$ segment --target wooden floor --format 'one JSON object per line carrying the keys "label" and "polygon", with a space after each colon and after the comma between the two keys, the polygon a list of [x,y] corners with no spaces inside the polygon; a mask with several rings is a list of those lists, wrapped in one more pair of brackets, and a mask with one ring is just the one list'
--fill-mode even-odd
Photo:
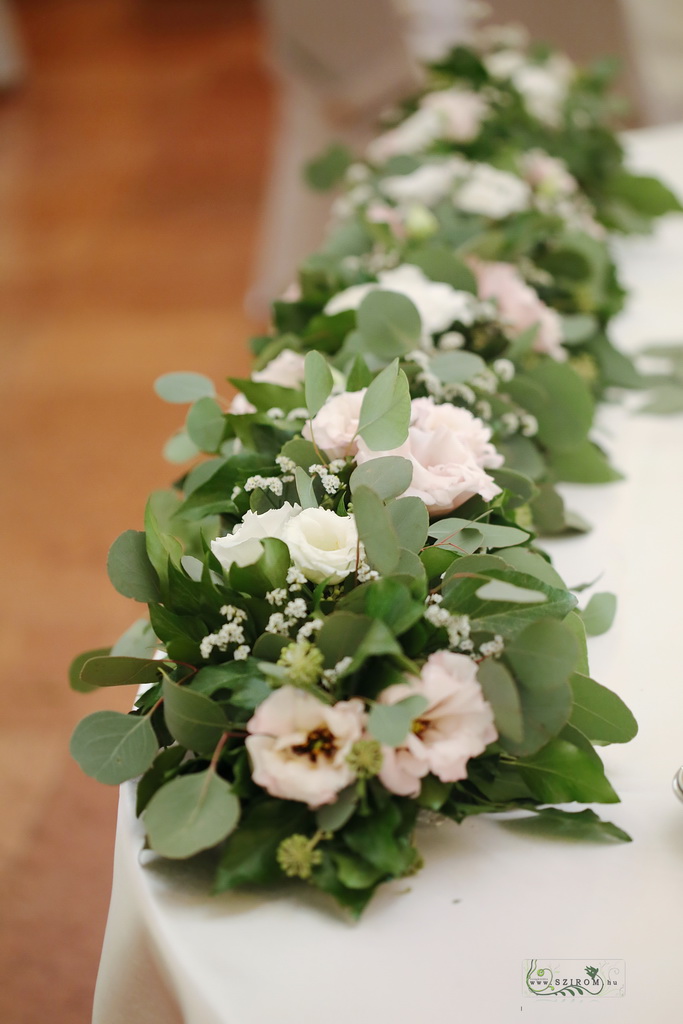
{"label": "wooden floor", "polygon": [[140,607],[113,592],[104,569],[108,545],[124,528],[139,528],[147,492],[170,482],[172,471],[159,455],[164,440],[179,424],[182,410],[158,402],[150,389],[155,376],[171,369],[197,369],[218,378],[247,369],[246,340],[252,328],[242,311],[268,152],[273,95],[260,58],[262,44],[251,4],[229,0],[15,0],[31,66],[25,88],[0,98],[0,403],[2,486],[0,505],[2,631],[0,689],[0,1020],[5,1024],[80,1024],[88,1019],[109,894],[116,794],[81,776],[67,755],[68,736],[79,717],[102,706],[126,707],[129,692],[76,696],[66,686],[69,659],[79,650],[109,643],[136,617]]}

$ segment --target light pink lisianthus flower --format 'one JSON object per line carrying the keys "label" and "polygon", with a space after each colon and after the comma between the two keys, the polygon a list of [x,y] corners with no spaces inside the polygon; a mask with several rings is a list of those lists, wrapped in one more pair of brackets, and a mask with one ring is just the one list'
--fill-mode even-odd
{"label": "light pink lisianthus flower", "polygon": [[527,182],[535,189],[551,197],[567,196],[575,194],[578,190],[578,183],[562,160],[553,157],[542,150],[536,149],[530,151],[523,156],[521,161],[522,171]]}
{"label": "light pink lisianthus flower", "polygon": [[558,361],[565,361],[568,355],[562,345],[562,327],[560,315],[544,303],[533,289],[523,279],[517,268],[508,263],[471,260],[471,267],[477,280],[479,298],[495,300],[502,322],[516,333],[520,333],[535,325],[539,327],[533,343],[534,351],[546,354]]}
{"label": "light pink lisianthus flower", "polygon": [[314,808],[334,802],[338,793],[356,778],[346,759],[354,743],[362,737],[365,719],[363,703],[360,699],[338,702],[331,707],[312,695],[293,686],[284,686],[274,692],[263,701],[247,724],[246,746],[253,765],[252,778],[256,784],[264,788],[274,797],[303,802]]}
{"label": "light pink lisianthus flower", "polygon": [[362,402],[366,389],[353,392],[346,392],[329,398],[313,419],[306,422],[302,431],[303,437],[313,442],[333,459],[344,458],[355,453],[357,444],[355,437],[358,427]]}
{"label": "light pink lisianthus flower", "polygon": [[503,458],[490,442],[491,431],[483,422],[468,411],[446,403],[438,405],[430,398],[420,398],[411,402],[411,423],[407,440],[401,446],[389,451],[372,451],[361,438],[357,443],[356,461],[359,465],[373,459],[391,455],[406,458],[413,464],[413,474],[411,483],[402,496],[417,496],[423,500],[431,516],[450,512],[476,494],[488,501],[500,493],[500,488],[486,472],[486,468],[497,468],[503,464]]}
{"label": "light pink lisianthus flower", "polygon": [[418,796],[422,778],[431,772],[443,782],[455,782],[466,777],[468,760],[482,753],[497,737],[492,708],[484,698],[477,676],[477,665],[466,656],[441,650],[428,658],[419,678],[412,678],[404,684],[396,684],[383,691],[379,697],[379,703],[394,704],[411,696],[420,695],[428,700],[428,706],[415,720],[402,746],[397,748],[383,747],[383,764],[378,778],[390,792],[405,796]]}
{"label": "light pink lisianthus flower", "polygon": [[[304,382],[304,356],[289,349],[284,349],[261,370],[252,373],[251,378],[255,383],[268,383],[290,388],[297,388]],[[229,409],[232,414],[238,415],[255,412],[256,408],[243,394],[239,393],[234,398]]]}

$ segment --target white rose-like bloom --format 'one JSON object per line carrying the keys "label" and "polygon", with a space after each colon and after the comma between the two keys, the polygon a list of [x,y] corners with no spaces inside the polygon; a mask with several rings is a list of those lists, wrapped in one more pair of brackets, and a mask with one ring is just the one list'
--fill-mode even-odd
{"label": "white rose-like bloom", "polygon": [[413,464],[413,474],[411,483],[402,496],[417,496],[423,500],[431,516],[450,512],[478,493],[488,501],[501,492],[500,488],[486,472],[485,468],[497,468],[503,464],[503,458],[490,442],[491,430],[469,411],[446,403],[437,406],[431,398],[413,399],[411,421],[408,437],[404,444],[390,451],[372,451],[360,438],[356,458],[358,465],[373,459],[391,455],[406,458]]}
{"label": "white rose-like bloom", "polygon": [[382,290],[394,291],[404,295],[411,300],[418,310],[424,331],[429,334],[438,333],[447,329],[455,320],[467,326],[473,323],[479,311],[479,304],[472,294],[454,289],[448,284],[429,280],[418,267],[408,264],[403,264],[393,269],[382,271],[378,274],[378,281],[352,286],[334,296],[327,304],[324,311],[329,315],[351,309],[357,309],[366,295],[373,291]]}
{"label": "white rose-like bloom", "polygon": [[403,205],[419,202],[431,207],[450,194],[458,177],[465,175],[471,165],[459,156],[443,160],[426,163],[408,174],[391,176],[382,180],[379,187],[384,194],[397,203]]}
{"label": "white rose-like bloom", "polygon": [[422,778],[430,772],[444,782],[455,782],[466,777],[468,760],[482,753],[497,737],[492,708],[485,699],[478,681],[476,663],[466,656],[440,650],[428,658],[418,679],[414,678],[403,684],[396,684],[383,691],[379,697],[380,703],[393,704],[413,695],[423,695],[430,703],[415,721],[402,746],[398,748],[383,747],[383,764],[378,778],[390,792],[405,796],[418,796]]}
{"label": "white rose-like bloom", "polygon": [[554,127],[560,122],[562,109],[574,71],[572,63],[564,56],[555,54],[543,65],[528,64],[518,69],[512,76],[513,84],[522,95],[528,111],[544,123]]}
{"label": "white rose-like bloom", "polygon": [[515,175],[484,164],[474,164],[471,175],[461,183],[457,191],[454,201],[456,207],[466,212],[480,214],[495,219],[500,219],[529,208],[531,197],[531,191],[527,183]]}
{"label": "white rose-like bloom", "polygon": [[428,93],[420,101],[421,110],[435,111],[441,119],[441,137],[452,141],[469,142],[479,134],[481,124],[489,110],[488,104],[481,95],[470,90],[451,88]]}
{"label": "white rose-like bloom", "polygon": [[[275,384],[284,387],[297,388],[304,382],[304,356],[289,349],[284,349],[261,370],[253,372],[250,377],[254,382]],[[243,394],[238,393],[232,401],[230,408],[232,414],[239,415],[257,412],[256,408]]]}
{"label": "white rose-like bloom", "polygon": [[420,152],[429,147],[443,133],[443,120],[438,111],[428,109],[419,109],[395,127],[380,135],[371,141],[366,150],[366,155],[369,161],[375,164],[382,164],[394,156]]}
{"label": "white rose-like bloom", "polygon": [[477,279],[480,299],[495,299],[502,322],[515,332],[520,333],[537,324],[538,330],[532,346],[535,351],[547,354],[557,361],[565,361],[568,355],[562,345],[562,322],[558,313],[546,305],[523,279],[518,269],[509,263],[474,261],[470,264]]}
{"label": "white rose-like bloom", "polygon": [[312,695],[292,686],[284,686],[271,694],[261,703],[248,723],[246,745],[253,767],[252,780],[276,798],[305,802],[313,809],[333,802],[340,791],[354,781],[354,775],[346,761],[353,744],[362,737],[365,715],[362,701],[355,699],[327,705]]}
{"label": "white rose-like bloom", "polygon": [[263,552],[263,547],[259,541],[264,538],[272,538],[284,539],[284,530],[288,521],[302,512],[301,506],[285,502],[281,508],[269,510],[259,514],[249,511],[245,513],[242,523],[238,524],[232,533],[212,540],[211,549],[226,572],[234,562],[241,567],[254,564]]}
{"label": "white rose-like bloom", "polygon": [[326,580],[332,584],[341,582],[355,569],[358,549],[358,535],[354,516],[340,516],[336,512],[320,508],[306,508],[285,522],[282,537],[289,549],[293,563],[311,582],[320,583]]}
{"label": "white rose-like bloom", "polygon": [[333,459],[343,458],[356,452],[356,442],[355,437],[358,427],[362,402],[367,388],[354,392],[346,392],[329,398],[312,420],[306,422],[302,431],[303,437],[313,442]]}

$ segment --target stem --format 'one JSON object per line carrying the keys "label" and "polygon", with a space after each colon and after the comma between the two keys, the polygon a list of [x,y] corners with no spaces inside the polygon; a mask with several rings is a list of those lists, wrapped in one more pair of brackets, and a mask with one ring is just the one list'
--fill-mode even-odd
{"label": "stem", "polygon": [[210,771],[215,771],[217,766],[218,761],[225,745],[232,734],[226,731],[222,735],[216,747],[212,756],[209,768]]}

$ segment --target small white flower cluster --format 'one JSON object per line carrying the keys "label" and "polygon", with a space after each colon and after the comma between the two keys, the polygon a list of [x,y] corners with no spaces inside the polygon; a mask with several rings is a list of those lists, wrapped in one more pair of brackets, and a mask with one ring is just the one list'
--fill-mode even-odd
{"label": "small white flower cluster", "polygon": [[266,416],[274,420],[281,421],[285,419],[286,417],[285,411],[278,407],[274,407],[266,411]]}
{"label": "small white flower cluster", "polygon": [[479,654],[484,658],[490,657],[495,658],[499,657],[502,653],[504,649],[504,641],[501,635],[496,634],[493,639],[493,640],[482,643],[479,649]]}
{"label": "small white flower cluster", "polygon": [[296,592],[300,590],[302,586],[308,582],[306,577],[298,567],[292,566],[287,572],[286,581],[290,592]]}
{"label": "small white flower cluster", "polygon": [[283,474],[294,474],[296,467],[296,463],[288,457],[283,455],[277,455],[275,461]]}
{"label": "small white flower cluster", "polygon": [[287,415],[287,420],[304,420],[308,418],[309,414],[307,408],[303,407],[297,407],[289,411]]}
{"label": "small white flower cluster", "polygon": [[467,615],[454,615],[441,606],[442,596],[438,594],[432,594],[427,599],[427,607],[424,613],[424,618],[437,628],[444,628],[448,635],[449,645],[462,651],[472,651],[473,645],[470,636],[470,621]]}
{"label": "small white flower cluster", "polygon": [[[342,485],[340,480],[336,473],[330,471],[332,468],[332,463],[329,468],[321,464],[312,464],[309,468],[309,473],[312,477],[317,475],[320,479],[324,489],[330,495],[337,493],[340,489]],[[335,460],[335,465],[339,464],[344,465],[344,460]]]}
{"label": "small white flower cluster", "polygon": [[490,421],[492,417],[492,408],[489,402],[484,400],[479,400],[475,406],[475,411],[477,416],[486,421]]}
{"label": "small white flower cluster", "polygon": [[248,478],[244,486],[245,492],[250,492],[259,488],[265,490],[269,490],[277,496],[281,496],[283,492],[283,484],[281,479],[277,477],[264,477],[260,475],[255,475]]}
{"label": "small white flower cluster", "polygon": [[227,604],[220,609],[221,614],[225,616],[227,621],[216,633],[210,634],[203,638],[200,644],[200,652],[203,659],[209,659],[214,647],[224,652],[232,644],[238,644],[233,656],[236,660],[244,660],[249,656],[250,650],[249,646],[244,643],[245,639],[244,629],[242,624],[247,618],[247,614],[244,610]]}
{"label": "small white flower cluster", "polygon": [[460,332],[454,331],[448,331],[441,336],[438,345],[439,349],[443,351],[453,351],[463,348],[466,340],[464,335]]}
{"label": "small white flower cluster", "polygon": [[323,623],[323,619],[317,618],[313,618],[304,623],[298,630],[296,638],[299,641],[311,638],[315,632],[322,628]]}
{"label": "small white flower cluster", "polygon": [[531,437],[535,436],[538,430],[538,423],[535,417],[528,413],[524,413],[506,412],[501,416],[500,421],[501,429],[509,436],[519,431],[524,437]]}
{"label": "small white flower cluster", "polygon": [[285,588],[276,588],[275,590],[267,592],[265,596],[269,604],[280,607],[280,605],[284,604],[289,594]]}
{"label": "small white flower cluster", "polygon": [[330,669],[325,670],[322,674],[322,683],[330,689],[344,673],[351,663],[353,659],[349,656],[345,656]]}
{"label": "small white flower cluster", "polygon": [[452,383],[444,386],[443,391],[443,396],[446,401],[452,402],[457,400],[461,400],[467,405],[473,405],[476,401],[476,395],[472,388],[467,384],[461,383]]}
{"label": "small white flower cluster", "polygon": [[500,358],[494,361],[492,368],[500,381],[507,382],[513,379],[515,375],[515,367],[511,360]]}
{"label": "small white flower cluster", "polygon": [[[297,625],[298,621],[302,619],[306,619],[308,615],[308,610],[305,599],[299,597],[291,600],[285,606],[283,611],[274,612],[269,619],[264,631],[282,636],[289,636],[291,628]],[[268,592],[272,594],[276,592]]]}
{"label": "small white flower cluster", "polygon": [[498,378],[490,370],[486,369],[472,378],[470,382],[472,386],[487,393],[496,393],[498,385]]}
{"label": "small white flower cluster", "polygon": [[358,568],[357,577],[358,582],[361,583],[367,582],[378,579],[381,575],[376,570],[372,569],[365,559],[361,558]]}

